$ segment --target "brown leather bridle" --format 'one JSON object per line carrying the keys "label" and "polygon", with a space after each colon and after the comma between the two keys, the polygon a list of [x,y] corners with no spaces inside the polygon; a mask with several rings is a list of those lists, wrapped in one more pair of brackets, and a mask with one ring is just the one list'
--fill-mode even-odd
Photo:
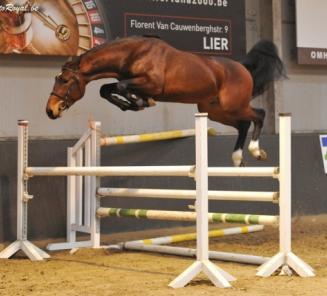
{"label": "brown leather bridle", "polygon": [[[65,109],[68,109],[74,102],[75,101],[70,98],[70,94],[72,90],[72,87],[78,87],[80,92],[81,92],[80,85],[80,79],[78,75],[78,72],[68,67],[65,67],[65,66],[61,69],[64,71],[69,71],[72,73],[73,73],[72,79],[74,80],[68,88],[67,92],[65,96],[60,95],[53,91],[52,90],[51,95],[55,96],[62,100],[63,101],[65,105]],[[64,82],[63,82],[61,78],[60,79],[61,74],[55,77],[56,82],[58,82],[61,84],[66,83]],[[68,80],[67,83],[69,82]]]}

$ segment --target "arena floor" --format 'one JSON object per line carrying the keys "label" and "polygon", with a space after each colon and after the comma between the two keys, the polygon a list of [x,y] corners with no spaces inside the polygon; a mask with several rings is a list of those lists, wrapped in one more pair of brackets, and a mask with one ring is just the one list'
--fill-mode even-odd
{"label": "arena floor", "polygon": [[[295,218],[293,222],[293,251],[308,263],[316,270],[317,276],[313,278],[301,278],[297,276],[275,276],[268,278],[260,278],[255,276],[255,266],[214,261],[218,265],[237,278],[230,289],[221,290],[212,286],[204,276],[200,276],[185,288],[175,290],[168,287],[168,283],[172,280],[191,264],[193,259],[164,255],[134,252],[115,252],[102,249],[98,250],[86,249],[77,251],[73,256],[68,251],[52,253],[52,259],[44,262],[32,262],[26,259],[18,257],[12,260],[0,260],[0,296],[39,295],[48,296],[52,295],[79,296],[99,295],[103,296],[110,295],[120,296],[131,295],[154,296],[185,295],[218,295],[222,292],[224,296],[256,295],[321,296],[326,294],[327,288],[327,215],[307,217]],[[269,256],[274,255],[278,249],[278,229],[268,227],[262,232],[211,239],[210,250],[228,251],[258,255]],[[103,237],[104,243],[113,243],[126,240],[138,239],[176,233],[190,232],[190,228],[186,229],[179,228],[153,231],[117,234],[109,237]],[[194,242],[180,244],[189,247],[194,247]],[[43,246],[47,243],[43,241],[36,244]]]}

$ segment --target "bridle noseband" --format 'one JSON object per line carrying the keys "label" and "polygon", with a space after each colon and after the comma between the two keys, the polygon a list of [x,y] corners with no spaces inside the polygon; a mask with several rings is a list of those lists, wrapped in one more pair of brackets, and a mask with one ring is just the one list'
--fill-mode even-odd
{"label": "bridle noseband", "polygon": [[[65,96],[60,95],[53,91],[52,90],[51,95],[55,96],[64,101],[65,107],[67,110],[74,102],[75,101],[71,99],[70,96],[71,91],[73,86],[77,86],[78,87],[80,92],[81,92],[80,85],[80,80],[78,74],[78,72],[68,67],[63,66],[62,69],[64,71],[66,70],[71,72],[72,73],[73,73],[72,79],[74,80],[69,87]],[[63,83],[60,78],[61,73],[55,77],[57,83],[58,82]]]}

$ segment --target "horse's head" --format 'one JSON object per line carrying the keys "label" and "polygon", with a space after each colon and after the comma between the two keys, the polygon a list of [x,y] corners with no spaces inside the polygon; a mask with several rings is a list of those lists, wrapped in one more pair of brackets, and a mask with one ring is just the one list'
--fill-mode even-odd
{"label": "horse's head", "polygon": [[79,72],[77,63],[71,62],[67,62],[62,68],[62,72],[55,77],[55,82],[54,86],[47,103],[46,109],[47,115],[52,119],[56,119],[61,116],[63,111],[67,109],[84,96],[86,83],[83,77]]}

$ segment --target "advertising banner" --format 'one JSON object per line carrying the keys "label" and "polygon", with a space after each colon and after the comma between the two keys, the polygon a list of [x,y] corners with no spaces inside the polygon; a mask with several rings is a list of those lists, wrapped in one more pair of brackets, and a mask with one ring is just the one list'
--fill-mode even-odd
{"label": "advertising banner", "polygon": [[180,49],[203,54],[224,56],[237,59],[245,53],[245,2],[240,0],[83,0],[36,0],[32,1],[16,0],[0,0],[0,53],[8,54],[13,53],[51,55],[78,55],[95,46],[114,39],[134,35],[141,35],[156,36]]}
{"label": "advertising banner", "polygon": [[327,135],[320,135],[320,142],[322,155],[322,159],[324,166],[325,174],[327,174]]}
{"label": "advertising banner", "polygon": [[327,36],[326,32],[327,20],[326,16],[327,8],[327,0],[296,0],[296,10],[297,44],[298,62],[299,64],[316,65],[327,65]]}

